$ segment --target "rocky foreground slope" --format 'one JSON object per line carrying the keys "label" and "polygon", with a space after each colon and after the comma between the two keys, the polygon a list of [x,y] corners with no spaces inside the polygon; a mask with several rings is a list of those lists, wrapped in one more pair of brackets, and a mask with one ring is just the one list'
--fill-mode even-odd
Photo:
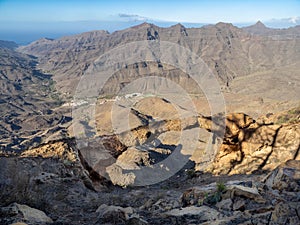
{"label": "rocky foreground slope", "polygon": [[[44,158],[26,154],[21,157],[0,158],[1,174],[0,180],[1,184],[1,199],[0,218],[1,224],[11,224],[15,222],[25,222],[25,224],[211,224],[298,224],[300,220],[299,216],[300,190],[300,162],[296,160],[291,160],[281,165],[266,175],[251,175],[221,176],[215,177],[210,174],[195,172],[191,170],[181,171],[167,181],[148,187],[131,188],[123,189],[88,175],[74,156],[70,147],[62,141],[47,145],[49,153],[53,149],[52,158]],[[98,191],[94,190],[94,185],[98,185]]]}
{"label": "rocky foreground slope", "polygon": [[[196,164],[191,162],[169,179],[150,186],[140,187],[130,187],[130,179],[121,179],[127,169],[135,170],[142,166],[149,166],[159,158],[172,153],[169,151],[161,151],[148,149],[148,153],[135,147],[118,145],[118,137],[107,136],[103,139],[103,143],[116,159],[109,164],[117,166],[120,170],[106,170],[107,176],[103,177],[99,167],[90,165],[81,152],[85,149],[79,149],[74,140],[64,140],[51,142],[24,152],[20,155],[0,158],[1,175],[0,179],[1,191],[1,200],[0,220],[3,225],[21,221],[30,224],[189,224],[296,224],[300,223],[299,212],[300,194],[299,115],[296,108],[279,115],[269,115],[258,122],[243,114],[234,114],[226,116],[226,132],[220,149],[207,167],[203,168],[197,166],[201,165],[201,156]],[[211,131],[211,118],[200,116],[197,123],[205,129]],[[135,137],[140,140],[144,132]],[[126,189],[117,185],[128,186]],[[190,159],[197,159],[196,155]]]}

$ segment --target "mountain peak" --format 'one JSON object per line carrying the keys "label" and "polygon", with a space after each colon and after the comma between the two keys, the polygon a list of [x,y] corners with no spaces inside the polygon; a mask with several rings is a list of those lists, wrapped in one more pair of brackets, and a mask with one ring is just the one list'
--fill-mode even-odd
{"label": "mountain peak", "polygon": [[259,22],[258,20],[254,26],[263,28],[267,28],[266,27],[259,19]]}
{"label": "mountain peak", "polygon": [[178,23],[172,26],[170,27],[175,27],[186,28],[180,23]]}
{"label": "mountain peak", "polygon": [[235,26],[231,23],[219,22],[215,24],[216,27],[223,28],[230,28],[231,26],[231,28]]}
{"label": "mountain peak", "polygon": [[144,22],[140,24],[132,27],[133,28],[145,28],[152,27],[155,25],[147,22]]}
{"label": "mountain peak", "polygon": [[261,21],[257,21],[255,24],[245,27],[242,29],[248,33],[262,35],[270,34],[270,32],[274,31],[274,30],[265,26]]}

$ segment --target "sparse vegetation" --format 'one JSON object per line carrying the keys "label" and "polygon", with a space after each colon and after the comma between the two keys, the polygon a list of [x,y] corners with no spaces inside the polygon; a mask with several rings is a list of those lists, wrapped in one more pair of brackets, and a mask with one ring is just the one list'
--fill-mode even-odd
{"label": "sparse vegetation", "polygon": [[56,90],[55,85],[56,82],[51,79],[50,81],[49,79],[49,89],[52,93],[53,92]]}
{"label": "sparse vegetation", "polygon": [[191,179],[197,176],[196,171],[194,169],[190,169],[186,171],[186,173],[189,179]]}
{"label": "sparse vegetation", "polygon": [[56,101],[54,102],[58,105],[62,105],[64,102],[61,98],[59,94],[57,93],[52,93],[51,96],[52,99]]}
{"label": "sparse vegetation", "polygon": [[300,107],[295,107],[297,108],[294,108],[279,116],[277,118],[276,124],[294,123],[298,122],[300,117]]}
{"label": "sparse vegetation", "polygon": [[222,182],[218,182],[216,186],[216,191],[209,194],[205,196],[203,203],[209,204],[210,205],[214,205],[218,202],[222,200],[222,194],[226,191],[226,187],[224,183]]}
{"label": "sparse vegetation", "polygon": [[225,190],[226,192],[226,187],[224,183],[222,182],[218,182],[217,185],[217,191],[223,193]]}
{"label": "sparse vegetation", "polygon": [[215,192],[209,195],[204,199],[204,203],[211,205],[215,205],[217,202],[221,201],[222,197],[221,198],[221,193],[217,191],[218,192]]}

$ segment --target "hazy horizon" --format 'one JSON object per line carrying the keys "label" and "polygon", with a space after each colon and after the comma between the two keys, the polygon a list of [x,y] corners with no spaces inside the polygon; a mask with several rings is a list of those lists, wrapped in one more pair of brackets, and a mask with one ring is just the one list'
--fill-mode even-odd
{"label": "hazy horizon", "polygon": [[[210,24],[216,24],[214,23],[190,23],[182,22],[160,21],[146,20],[144,21],[84,21],[62,22],[16,22],[6,23],[0,22],[0,40],[11,41],[15,42],[20,45],[25,45],[39,39],[44,38],[56,39],[65,36],[78,34],[83,32],[87,32],[95,30],[105,30],[112,33],[118,30],[126,29],[130,27],[138,25],[145,22],[154,24],[161,27],[169,27],[178,23],[180,23],[184,26],[188,28],[194,27],[198,28]],[[271,22],[273,21],[266,22],[262,21],[267,27],[274,28],[284,28],[293,27],[299,25],[290,24],[283,21],[281,22]],[[258,21],[250,23],[233,23],[233,25],[239,27],[243,27],[255,24]]]}
{"label": "hazy horizon", "polygon": [[295,0],[283,1],[236,1],[230,0],[222,1],[218,0],[212,1],[205,0],[199,1],[188,0],[184,1],[162,1],[154,0],[150,2],[145,2],[133,0],[126,1],[114,0],[110,1],[78,0],[72,1],[68,0],[60,1],[56,0],[50,1],[44,1],[30,0],[26,1],[16,0],[2,0],[0,3],[0,40],[14,41],[19,44],[27,44],[33,41],[44,37],[51,38],[58,38],[67,35],[71,35],[94,30],[106,30],[111,33],[117,30],[121,30],[144,22],[148,22],[163,27],[167,27],[181,22],[185,27],[200,27],[206,24],[214,24],[220,22],[232,23],[234,25],[240,27],[254,24],[260,20],[267,26],[273,28],[285,28],[293,26],[300,25],[300,1]]}

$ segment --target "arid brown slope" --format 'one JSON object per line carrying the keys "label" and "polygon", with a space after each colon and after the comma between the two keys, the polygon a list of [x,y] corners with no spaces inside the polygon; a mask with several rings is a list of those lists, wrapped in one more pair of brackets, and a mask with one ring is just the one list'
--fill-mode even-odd
{"label": "arid brown slope", "polygon": [[242,29],[247,32],[251,34],[257,35],[268,36],[272,36],[274,39],[279,38],[277,39],[284,38],[289,38],[300,37],[300,28],[299,24],[298,26],[281,29],[277,29],[271,28],[266,27],[261,21],[259,21],[255,24],[247,27],[243,27]]}
{"label": "arid brown slope", "polygon": [[44,139],[63,129],[57,125],[67,122],[70,119],[57,112],[53,109],[60,104],[58,95],[55,90],[54,83],[50,75],[44,74],[36,69],[36,59],[27,55],[15,51],[7,48],[0,48],[0,135],[0,149],[17,151],[40,143]]}
{"label": "arid brown slope", "polygon": [[[76,85],[80,77],[94,60],[104,53],[115,47],[131,42],[143,40],[151,40],[158,39],[162,41],[168,41],[179,44],[189,49],[200,56],[217,76],[224,85],[229,84],[232,79],[248,75],[253,73],[270,69],[274,70],[281,67],[293,64],[299,61],[300,55],[299,51],[300,39],[295,35],[287,38],[282,30],[283,34],[280,39],[275,39],[263,36],[254,36],[230,24],[223,23],[197,28],[186,28],[179,24],[168,28],[161,28],[151,24],[144,23],[144,24],[110,34],[104,31],[97,31],[84,33],[55,40],[44,39],[31,43],[30,45],[19,48],[19,51],[38,56],[40,64],[39,67],[45,71],[54,74],[54,78],[57,82],[58,88],[67,94],[75,90]],[[117,79],[111,84],[117,86],[122,81]],[[180,73],[174,70],[173,76]],[[153,64],[152,66],[156,67],[160,65]]]}

